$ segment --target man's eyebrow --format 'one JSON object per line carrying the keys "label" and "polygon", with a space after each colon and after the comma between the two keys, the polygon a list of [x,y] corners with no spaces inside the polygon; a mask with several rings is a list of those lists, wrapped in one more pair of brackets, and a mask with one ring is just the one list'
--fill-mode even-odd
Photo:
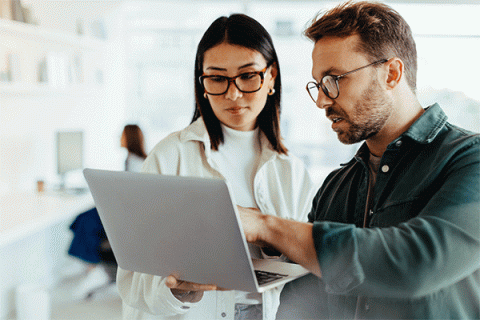
{"label": "man's eyebrow", "polygon": [[339,69],[335,67],[330,67],[330,68],[326,70],[322,73],[322,77],[328,75],[339,75],[345,73],[344,71]]}
{"label": "man's eyebrow", "polygon": [[316,79],[315,75],[313,74],[312,73],[312,77],[315,81],[319,82],[324,76],[331,75],[339,75],[343,73],[345,73],[335,67],[330,67],[330,68],[324,71],[319,74],[319,79]]}

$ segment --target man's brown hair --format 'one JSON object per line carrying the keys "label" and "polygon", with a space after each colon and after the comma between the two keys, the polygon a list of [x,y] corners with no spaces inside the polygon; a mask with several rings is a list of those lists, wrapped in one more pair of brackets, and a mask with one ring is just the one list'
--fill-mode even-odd
{"label": "man's brown hair", "polygon": [[371,62],[378,60],[395,56],[399,58],[403,61],[405,68],[406,80],[412,91],[416,91],[417,58],[416,47],[410,28],[406,21],[401,17],[399,13],[390,7],[381,3],[364,1],[360,2],[353,2],[349,1],[323,13],[321,12],[314,18],[310,26],[305,30],[304,34],[310,39],[315,42],[326,36],[331,36],[343,38],[357,34],[361,38],[361,43],[357,49],[360,52],[365,53]]}

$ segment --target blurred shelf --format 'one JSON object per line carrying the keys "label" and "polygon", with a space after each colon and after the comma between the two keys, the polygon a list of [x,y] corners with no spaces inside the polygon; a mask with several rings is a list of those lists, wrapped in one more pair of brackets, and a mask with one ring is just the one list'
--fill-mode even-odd
{"label": "blurred shelf", "polygon": [[[33,96],[57,94],[61,96],[65,94],[74,95],[87,94],[95,94],[103,89],[103,56],[105,52],[106,40],[71,33],[52,30],[22,22],[0,19],[0,53],[4,53],[0,58],[8,60],[2,63],[8,67],[2,71],[11,73],[10,79],[17,79],[21,81],[0,81],[0,92],[2,96]],[[46,73],[46,79],[52,79],[51,83],[34,81],[40,77],[41,72]],[[44,68],[39,67],[43,62]]]}
{"label": "blurred shelf", "polygon": [[3,19],[0,19],[0,37],[9,35],[14,36],[19,40],[26,40],[38,43],[50,44],[55,43],[60,45],[86,49],[99,50],[105,45],[105,40],[83,35],[79,35],[58,31],[46,29],[39,26],[20,22]]}
{"label": "blurred shelf", "polygon": [[0,91],[1,95],[24,96],[51,95],[62,95],[66,94],[71,95],[77,95],[92,94],[103,90],[103,85],[94,85],[74,84],[63,87],[54,87],[46,83],[39,83],[35,84],[31,83],[0,83]]}

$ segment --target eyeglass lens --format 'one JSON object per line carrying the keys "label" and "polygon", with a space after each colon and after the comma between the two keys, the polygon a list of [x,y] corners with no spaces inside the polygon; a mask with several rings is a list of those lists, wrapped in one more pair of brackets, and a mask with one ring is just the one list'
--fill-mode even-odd
{"label": "eyeglass lens", "polygon": [[[260,74],[252,73],[247,73],[240,75],[234,79],[235,86],[241,91],[246,93],[258,91],[261,87],[262,83],[262,77]],[[228,78],[221,76],[215,76],[213,77],[207,77],[203,79],[203,85],[205,90],[210,94],[222,94],[228,91],[230,81]]]}
{"label": "eyeglass lens", "polygon": [[307,90],[310,96],[315,103],[316,101],[316,100],[318,96],[318,90],[319,90],[316,84],[317,83],[311,82],[310,81],[307,85]]}
{"label": "eyeglass lens", "polygon": [[310,96],[315,103],[317,102],[318,94],[319,87],[321,87],[323,92],[331,99],[336,99],[339,95],[338,79],[342,78],[346,75],[356,72],[363,69],[380,63],[384,63],[388,61],[388,59],[381,59],[369,64],[353,70],[338,76],[327,75],[323,77],[320,84],[317,84],[313,81],[308,83],[306,87],[308,91]]}
{"label": "eyeglass lens", "polygon": [[[321,82],[323,86],[322,88],[325,92],[325,88],[328,91],[324,93],[331,98],[336,98],[339,94],[339,92],[336,80],[333,76],[328,76],[323,77]],[[315,96],[316,97],[319,95]]]}
{"label": "eyeglass lens", "polygon": [[321,87],[324,93],[329,97],[333,99],[337,97],[339,94],[338,85],[337,87],[336,79],[332,76],[328,76],[323,77],[321,81],[321,84],[317,85],[316,83],[312,82],[311,82],[307,85],[307,89],[310,95],[314,102],[317,100],[319,91],[319,87]]}

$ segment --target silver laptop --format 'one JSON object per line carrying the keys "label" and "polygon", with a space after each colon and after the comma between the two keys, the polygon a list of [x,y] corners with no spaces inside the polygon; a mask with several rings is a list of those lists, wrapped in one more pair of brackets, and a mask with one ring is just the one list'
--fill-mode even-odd
{"label": "silver laptop", "polygon": [[273,259],[252,259],[239,220],[236,206],[233,202],[226,183],[220,179],[172,176],[153,174],[85,169],[84,174],[117,262],[122,269],[162,276],[173,274],[180,279],[198,283],[215,284],[221,288],[251,292],[262,292],[307,274],[308,270],[296,264],[283,262]]}

